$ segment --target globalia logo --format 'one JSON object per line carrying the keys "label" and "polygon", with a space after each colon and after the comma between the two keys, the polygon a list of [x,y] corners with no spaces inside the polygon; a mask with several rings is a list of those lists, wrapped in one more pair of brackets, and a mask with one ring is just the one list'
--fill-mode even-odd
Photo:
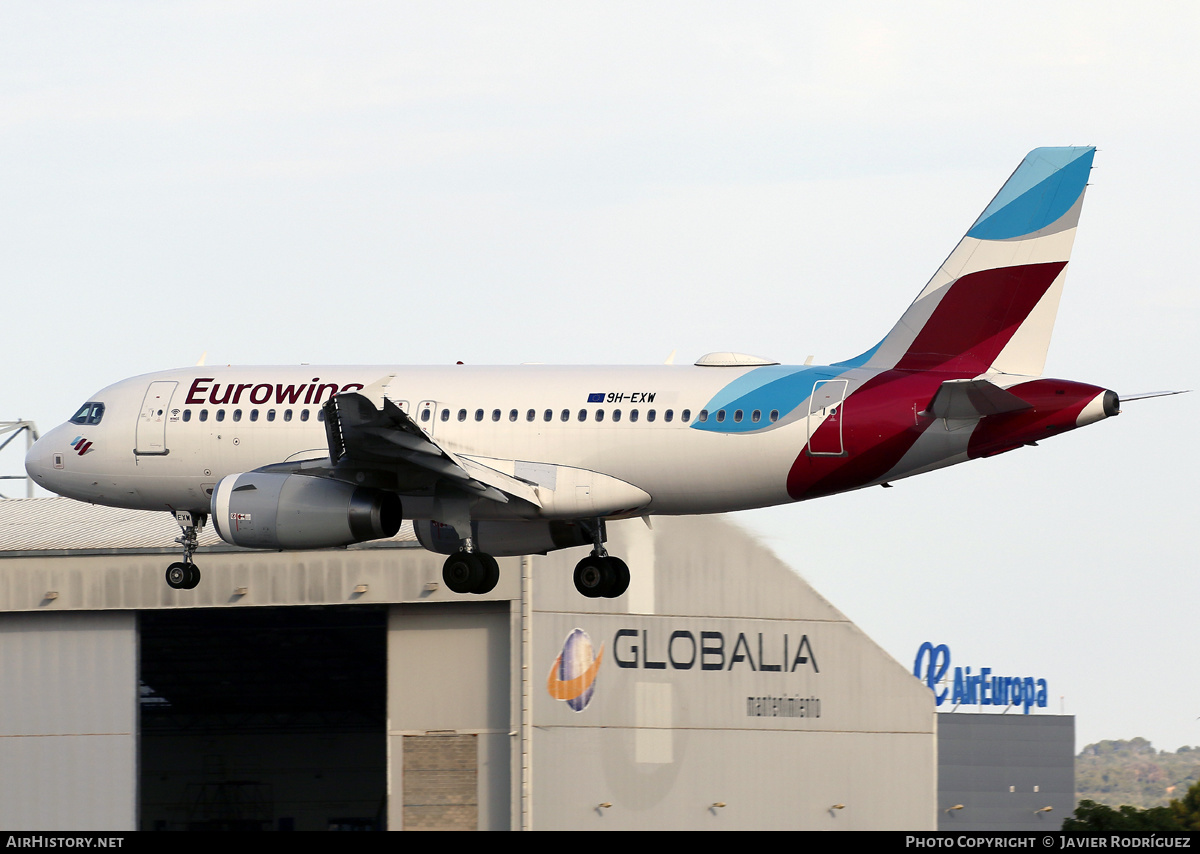
{"label": "globalia logo", "polygon": [[576,628],[567,637],[547,677],[547,690],[554,699],[565,701],[572,710],[580,712],[588,705],[594,693],[596,679],[603,656],[603,645],[595,656],[590,638],[582,629]]}

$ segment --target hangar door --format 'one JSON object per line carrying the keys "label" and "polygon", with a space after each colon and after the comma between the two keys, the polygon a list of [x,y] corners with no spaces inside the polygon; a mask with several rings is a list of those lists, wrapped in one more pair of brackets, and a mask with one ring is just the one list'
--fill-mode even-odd
{"label": "hangar door", "polygon": [[386,606],[338,606],[328,607],[230,608],[143,611],[139,616],[141,652],[140,828],[144,830],[271,830],[386,829]]}

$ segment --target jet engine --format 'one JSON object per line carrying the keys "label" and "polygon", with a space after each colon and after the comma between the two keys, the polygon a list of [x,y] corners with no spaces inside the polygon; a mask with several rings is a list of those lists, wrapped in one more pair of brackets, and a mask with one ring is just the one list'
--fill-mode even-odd
{"label": "jet engine", "polygon": [[310,549],[343,546],[368,540],[395,536],[402,522],[402,505],[398,496],[392,493],[325,478],[292,474],[250,472],[229,475],[218,481],[211,498],[212,518],[220,538],[231,544],[245,547],[275,549]]}
{"label": "jet engine", "polygon": [[[512,522],[508,521],[480,521],[471,523],[471,535],[475,549],[494,556],[511,556],[540,554],[559,549],[593,544],[593,527],[589,522],[551,521]],[[413,525],[419,542],[425,549],[442,554],[452,554],[459,550],[463,535],[450,525],[428,520],[414,520]]]}

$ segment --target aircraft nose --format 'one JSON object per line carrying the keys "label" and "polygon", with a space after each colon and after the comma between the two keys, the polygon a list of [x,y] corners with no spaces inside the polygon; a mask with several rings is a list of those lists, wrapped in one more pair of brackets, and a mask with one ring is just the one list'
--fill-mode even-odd
{"label": "aircraft nose", "polygon": [[36,483],[45,487],[47,477],[52,465],[50,458],[49,444],[44,437],[37,440],[27,452],[25,458],[25,469],[28,475]]}
{"label": "aircraft nose", "polygon": [[25,462],[25,469],[28,475],[38,486],[55,493],[62,494],[64,467],[63,459],[65,444],[62,435],[64,426],[70,427],[74,425],[61,425],[40,436],[26,453]]}

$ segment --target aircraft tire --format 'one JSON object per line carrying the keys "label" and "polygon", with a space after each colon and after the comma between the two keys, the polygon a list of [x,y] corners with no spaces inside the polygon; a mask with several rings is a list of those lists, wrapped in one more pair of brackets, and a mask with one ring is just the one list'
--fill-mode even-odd
{"label": "aircraft tire", "polygon": [[621,559],[610,555],[606,559],[613,571],[614,577],[612,586],[605,595],[609,598],[616,598],[622,595],[627,591],[630,581],[630,572],[626,563]]}
{"label": "aircraft tire", "polygon": [[476,592],[485,579],[485,572],[484,563],[476,553],[458,552],[447,558],[443,567],[443,581],[452,592],[462,594]]}
{"label": "aircraft tire", "polygon": [[188,565],[181,562],[176,562],[169,565],[166,571],[165,576],[168,586],[174,589],[189,589],[188,585],[191,575],[188,569]]}
{"label": "aircraft tire", "polygon": [[478,552],[475,554],[481,561],[483,565],[483,576],[478,586],[471,591],[479,596],[491,592],[496,586],[499,580],[500,574],[498,563],[494,557],[486,553]]}
{"label": "aircraft tire", "polygon": [[590,555],[579,562],[574,571],[574,583],[579,593],[588,598],[599,598],[607,596],[616,579],[616,573],[608,560],[594,555]]}
{"label": "aircraft tire", "polygon": [[201,578],[201,572],[195,564],[187,564],[188,575],[188,579],[183,589],[193,589],[199,585]]}

